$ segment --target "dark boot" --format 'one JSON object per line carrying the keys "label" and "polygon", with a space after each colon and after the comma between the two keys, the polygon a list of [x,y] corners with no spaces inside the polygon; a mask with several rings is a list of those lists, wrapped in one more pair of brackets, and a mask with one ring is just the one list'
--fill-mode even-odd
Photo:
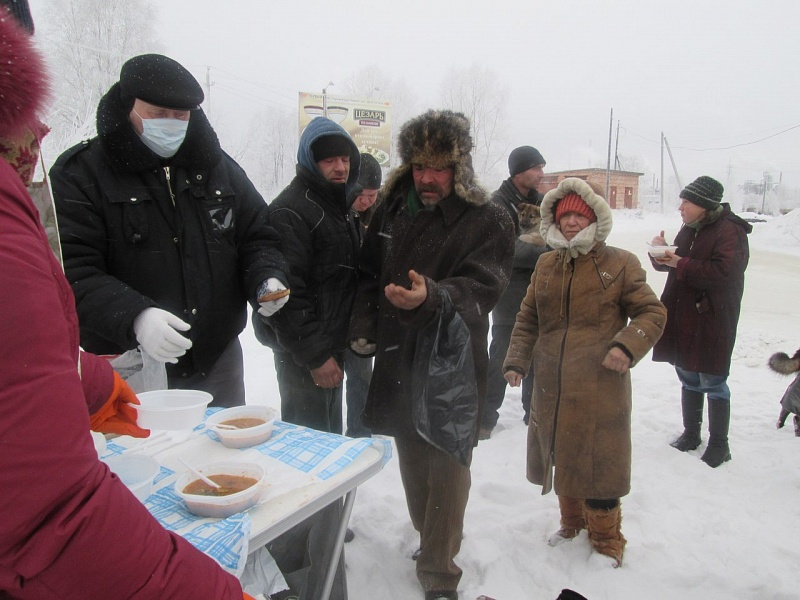
{"label": "dark boot", "polygon": [[696,449],[701,443],[700,431],[702,422],[704,394],[682,388],[681,400],[682,414],[684,428],[684,432],[669,445],[683,452]]}
{"label": "dark boot", "polygon": [[621,505],[617,504],[613,509],[593,508],[587,504],[585,508],[586,524],[591,545],[596,552],[611,557],[614,561],[614,568],[621,566],[626,540],[621,531]]}
{"label": "dark boot", "polygon": [[731,460],[731,455],[728,443],[728,434],[730,418],[730,402],[726,400],[714,398],[709,398],[708,402],[709,408],[709,443],[701,459],[712,468],[716,468],[725,462]]}

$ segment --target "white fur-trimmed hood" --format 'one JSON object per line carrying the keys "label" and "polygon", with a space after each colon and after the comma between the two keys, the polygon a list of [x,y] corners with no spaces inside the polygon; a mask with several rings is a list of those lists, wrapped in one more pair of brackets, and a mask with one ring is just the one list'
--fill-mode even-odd
{"label": "white fur-trimmed hood", "polygon": [[542,221],[540,227],[540,232],[547,241],[552,233],[551,228],[559,232],[555,220],[555,208],[557,203],[569,193],[576,193],[583,199],[594,212],[597,217],[594,242],[604,242],[612,230],[613,223],[612,212],[604,198],[596,193],[586,181],[578,178],[566,178],[560,182],[556,188],[546,193],[541,204],[541,213]]}

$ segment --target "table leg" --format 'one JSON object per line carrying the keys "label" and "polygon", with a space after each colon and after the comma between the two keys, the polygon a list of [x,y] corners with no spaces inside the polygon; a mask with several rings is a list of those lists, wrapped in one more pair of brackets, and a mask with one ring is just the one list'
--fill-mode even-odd
{"label": "table leg", "polygon": [[335,544],[326,576],[320,600],[328,600],[331,592],[339,560],[343,547],[344,539],[352,510],[354,505],[355,496],[357,488],[354,488],[346,494]]}

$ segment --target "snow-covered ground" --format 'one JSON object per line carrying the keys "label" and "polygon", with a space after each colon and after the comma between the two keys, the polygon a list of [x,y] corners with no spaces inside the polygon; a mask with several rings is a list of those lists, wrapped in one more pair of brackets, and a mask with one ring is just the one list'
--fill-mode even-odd
{"label": "snow-covered ground", "polygon": [[[699,458],[705,446],[684,455],[667,445],[681,430],[679,383],[671,366],[645,359],[633,369],[633,474],[631,494],[623,499],[623,532],[628,540],[623,568],[613,569],[591,550],[585,532],[571,542],[552,549],[545,540],[559,526],[556,495],[540,496],[540,489],[525,480],[526,429],[523,423],[519,388],[508,390],[494,436],[476,448],[472,469],[473,480],[462,548],[456,560],[465,572],[459,590],[461,599],[472,600],[482,593],[500,600],[555,599],[562,588],[570,588],[593,600],[629,599],[784,600],[800,598],[797,567],[800,562],[800,469],[800,438],[794,437],[791,420],[785,429],[775,430],[779,400],[790,381],[766,368],[767,358],[776,351],[792,353],[800,344],[800,266],[800,210],[754,225],[743,307],[729,384],[732,390],[731,447],[733,460],[712,471]],[[379,474],[359,488],[351,523],[357,538],[345,546],[348,581],[351,599],[405,600],[423,597],[409,556],[419,543],[409,519],[397,465],[393,458]],[[661,229],[671,241],[681,225],[678,213],[673,210],[664,215],[634,211],[614,211],[615,226],[608,243],[634,251],[647,266],[645,244]],[[271,353],[257,343],[249,329],[241,335],[245,351],[248,401],[280,406]],[[649,283],[658,294],[663,289],[665,276],[647,267]]]}

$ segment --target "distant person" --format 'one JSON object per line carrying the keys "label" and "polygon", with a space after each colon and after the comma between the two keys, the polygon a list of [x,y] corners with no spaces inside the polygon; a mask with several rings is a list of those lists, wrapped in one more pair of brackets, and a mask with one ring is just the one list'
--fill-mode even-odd
{"label": "distant person", "polygon": [[[674,366],[681,385],[681,402],[684,432],[670,445],[683,452],[696,449],[701,443],[701,430],[705,394],[708,398],[709,440],[701,459],[713,469],[731,459],[728,437],[731,393],[727,382],[736,335],[744,286],[744,275],[749,259],[749,246],[747,236],[752,230],[752,226],[733,213],[728,203],[722,203],[724,188],[719,182],[708,176],[701,176],[680,191],[681,202],[679,208],[683,224],[674,240],[675,252],[666,251],[665,258],[650,258],[655,270],[669,272],[661,299],[668,309],[668,320],[664,335],[653,350],[653,361],[668,362]],[[652,241],[652,246],[667,245],[663,230]]]}
{"label": "distant person", "polygon": [[169,388],[205,390],[213,395],[215,407],[245,404],[242,349],[238,337],[247,322],[247,304],[267,313],[277,310],[285,299],[258,307],[257,298],[263,289],[284,287],[287,280],[278,234],[267,223],[267,206],[243,171],[224,151],[200,106],[204,92],[189,71],[174,60],[156,53],[133,57],[122,66],[120,78],[101,99],[97,111],[97,137],[64,151],[51,170],[51,180],[55,199],[66,274],[75,293],[83,348],[99,354],[119,354],[138,347],[166,366]]}
{"label": "distant person", "polygon": [[301,135],[297,156],[297,176],[269,205],[269,220],[281,235],[283,251],[289,266],[289,301],[279,313],[267,318],[254,315],[254,323],[260,340],[272,348],[281,401],[281,416],[284,421],[340,435],[343,430],[342,395],[348,323],[357,286],[357,259],[360,245],[359,232],[348,203],[348,194],[358,183],[360,154],[354,142],[343,128],[327,118],[319,117],[312,120]]}
{"label": "distant person", "polygon": [[[492,324],[492,338],[489,348],[488,387],[480,431],[480,439],[488,439],[496,426],[499,416],[498,412],[503,402],[507,385],[502,369],[516,317],[538,258],[549,249],[543,245],[535,245],[519,239],[521,233],[519,217],[520,204],[540,205],[542,196],[537,190],[544,174],[545,160],[538,150],[530,146],[522,146],[512,150],[508,158],[509,176],[492,195],[492,201],[503,207],[514,221],[516,237],[513,267],[509,284],[491,314]],[[534,373],[531,369],[522,384],[523,421],[528,423]]]}
{"label": "distant person", "polygon": [[[370,429],[363,424],[363,414],[372,374],[372,357],[362,357],[350,351],[345,358],[345,369],[346,381],[345,386],[347,411],[346,432],[347,437],[371,437]],[[370,153],[360,153],[360,172],[358,183],[348,195],[353,198],[351,208],[358,224],[360,237],[362,239],[374,211],[382,179],[382,171],[379,163]]]}
{"label": "distant person", "polygon": [[[237,579],[177,534],[167,532],[98,457],[89,430],[143,436],[148,433],[135,425],[135,396],[105,359],[80,351],[78,324],[72,291],[53,252],[19,173],[5,158],[0,159],[0,329],[2,340],[0,344],[0,446],[0,598],[79,600],[107,598],[135,598],[145,600],[180,598],[239,600],[246,598]],[[44,64],[28,35],[10,18],[0,18],[0,139],[6,139],[36,124],[48,86]]]}
{"label": "distant person", "polygon": [[518,314],[504,368],[508,383],[517,388],[532,367],[536,375],[528,433],[527,477],[532,483],[543,486],[543,494],[555,487],[561,514],[561,528],[549,538],[551,547],[573,538],[585,527],[595,552],[612,557],[614,567],[621,565],[626,541],[621,531],[621,497],[629,494],[631,473],[631,381],[629,369],[639,362],[662,335],[667,311],[646,282],[646,273],[633,253],[605,244],[612,227],[612,212],[597,186],[576,178],[566,178],[544,196],[541,207],[541,231],[554,251],[541,256]]}
{"label": "distant person", "polygon": [[[379,206],[368,229],[362,248],[359,271],[361,279],[350,328],[351,347],[357,354],[376,357],[364,420],[374,433],[394,436],[410,518],[420,537],[420,549],[415,553],[417,578],[425,590],[425,600],[457,600],[457,589],[463,570],[454,562],[463,538],[463,521],[471,483],[470,469],[471,449],[477,441],[480,408],[486,389],[488,315],[507,284],[513,256],[513,224],[503,209],[492,202],[475,178],[471,158],[472,141],[467,118],[459,112],[431,110],[407,122],[400,130],[397,146],[403,163],[388,175]],[[470,382],[462,371],[453,382],[453,388],[460,391],[471,384],[477,387],[475,417],[470,428],[459,420],[463,429],[453,422],[457,415],[442,414],[443,427],[450,423],[470,452],[465,464],[418,434],[412,414],[414,380],[423,384],[430,374],[413,369],[423,330],[443,316],[445,292],[469,332],[474,372]]]}

